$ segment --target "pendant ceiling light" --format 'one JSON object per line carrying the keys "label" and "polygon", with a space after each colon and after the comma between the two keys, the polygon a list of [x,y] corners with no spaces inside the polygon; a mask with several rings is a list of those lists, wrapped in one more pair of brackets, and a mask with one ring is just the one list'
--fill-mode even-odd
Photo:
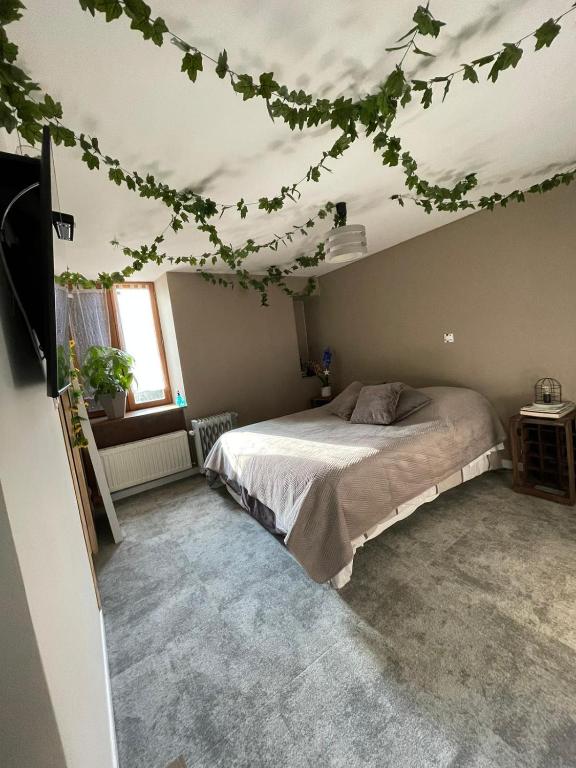
{"label": "pendant ceiling light", "polygon": [[349,262],[358,259],[367,255],[367,248],[366,231],[364,225],[347,225],[347,208],[345,202],[338,202],[336,208],[335,227],[329,231],[327,236],[325,261],[332,264]]}

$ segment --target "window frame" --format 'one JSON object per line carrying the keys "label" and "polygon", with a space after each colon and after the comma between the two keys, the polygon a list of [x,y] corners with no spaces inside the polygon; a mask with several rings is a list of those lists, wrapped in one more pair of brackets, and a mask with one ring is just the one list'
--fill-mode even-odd
{"label": "window frame", "polygon": [[123,335],[116,293],[117,288],[126,289],[146,289],[149,293],[157,345],[165,381],[164,398],[140,403],[136,403],[133,390],[129,390],[127,394],[127,411],[135,411],[164,406],[173,403],[173,398],[158,310],[154,283],[150,281],[141,281],[135,282],[128,281],[115,285],[107,292],[107,298],[109,311],[111,343],[112,346],[126,351]]}

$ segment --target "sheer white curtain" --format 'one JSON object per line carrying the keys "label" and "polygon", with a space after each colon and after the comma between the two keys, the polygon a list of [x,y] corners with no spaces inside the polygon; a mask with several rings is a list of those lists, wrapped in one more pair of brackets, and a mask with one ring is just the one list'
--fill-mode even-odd
{"label": "sheer white curtain", "polygon": [[110,346],[111,341],[109,317],[105,291],[101,289],[73,289],[68,291],[69,303],[69,314],[71,333],[76,345],[77,364],[82,365],[87,349],[92,346]]}

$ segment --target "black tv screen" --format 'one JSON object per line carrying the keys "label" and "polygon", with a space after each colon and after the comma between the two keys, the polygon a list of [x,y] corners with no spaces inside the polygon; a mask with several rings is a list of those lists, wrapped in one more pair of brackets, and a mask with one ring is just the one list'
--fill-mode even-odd
{"label": "black tv screen", "polygon": [[56,289],[54,278],[52,207],[51,153],[49,130],[44,129],[41,157],[35,158],[0,152],[0,267],[5,270],[14,298],[32,339],[32,348],[45,364],[48,396],[56,397],[70,385],[68,343],[68,318],[66,292]]}

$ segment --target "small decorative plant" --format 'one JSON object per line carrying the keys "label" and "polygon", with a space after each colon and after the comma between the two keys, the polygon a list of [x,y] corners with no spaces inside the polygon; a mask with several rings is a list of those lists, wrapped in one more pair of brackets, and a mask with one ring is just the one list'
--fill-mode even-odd
{"label": "small decorative plant", "polygon": [[94,393],[95,397],[103,408],[109,418],[122,418],[125,414],[127,392],[135,379],[132,370],[134,363],[134,358],[122,350],[111,347],[101,346],[92,346],[87,351],[81,371],[84,381]]}
{"label": "small decorative plant", "polygon": [[321,393],[323,397],[328,397],[331,395],[330,376],[330,367],[332,360],[332,350],[328,347],[323,350],[322,361],[313,363],[313,369],[315,374],[320,381],[322,385]]}

